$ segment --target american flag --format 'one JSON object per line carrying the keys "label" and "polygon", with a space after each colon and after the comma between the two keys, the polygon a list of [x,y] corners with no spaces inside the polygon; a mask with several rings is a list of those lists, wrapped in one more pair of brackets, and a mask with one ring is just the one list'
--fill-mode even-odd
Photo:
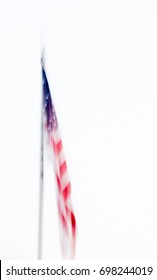
{"label": "american flag", "polygon": [[60,234],[61,246],[64,259],[74,259],[75,255],[76,226],[76,221],[72,206],[71,199],[71,185],[69,179],[67,168],[67,164],[64,155],[62,141],[59,130],[58,123],[54,106],[52,100],[48,82],[45,70],[42,62],[42,68],[43,90],[43,96],[44,118],[44,124],[45,130],[48,136],[49,142],[54,155],[54,170],[56,179],[57,191],[57,203],[59,220],[60,230]]}

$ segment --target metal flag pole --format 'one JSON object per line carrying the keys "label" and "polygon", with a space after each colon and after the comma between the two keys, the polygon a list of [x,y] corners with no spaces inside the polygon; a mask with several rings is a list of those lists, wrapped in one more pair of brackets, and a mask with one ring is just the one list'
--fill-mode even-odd
{"label": "metal flag pole", "polygon": [[[40,156],[40,174],[39,197],[39,228],[38,245],[38,260],[41,260],[42,258],[42,236],[43,218],[43,198],[44,190],[43,192],[44,184],[44,139],[43,122],[43,93],[42,91],[41,114],[41,131]],[[41,62],[43,65],[43,58],[42,56]]]}

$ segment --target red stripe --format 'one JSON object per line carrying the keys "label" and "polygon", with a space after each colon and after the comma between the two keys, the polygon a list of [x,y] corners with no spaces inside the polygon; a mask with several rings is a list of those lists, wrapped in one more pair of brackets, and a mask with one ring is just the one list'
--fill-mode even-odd
{"label": "red stripe", "polygon": [[66,171],[67,169],[66,161],[64,161],[63,164],[60,165],[60,176],[62,179],[62,177]]}
{"label": "red stripe", "polygon": [[69,216],[71,222],[72,232],[74,236],[76,232],[76,221],[73,211],[66,206],[66,208],[65,206],[67,216]]}
{"label": "red stripe", "polygon": [[61,182],[58,176],[59,175],[56,175],[58,188],[59,192],[61,192]]}
{"label": "red stripe", "polygon": [[62,148],[62,141],[60,140],[56,145],[55,149],[57,154],[57,155],[61,152]]}
{"label": "red stripe", "polygon": [[63,195],[64,201],[66,201],[70,195],[71,191],[71,186],[69,181],[69,184],[65,187],[63,191]]}
{"label": "red stripe", "polygon": [[73,212],[71,212],[71,221],[73,234],[75,234],[76,230],[76,220]]}

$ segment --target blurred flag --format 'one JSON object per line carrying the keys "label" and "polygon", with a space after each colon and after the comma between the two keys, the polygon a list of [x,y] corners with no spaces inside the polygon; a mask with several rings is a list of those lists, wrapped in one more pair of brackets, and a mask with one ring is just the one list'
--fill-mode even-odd
{"label": "blurred flag", "polygon": [[74,259],[75,255],[75,250],[76,228],[76,222],[74,213],[72,207],[71,200],[70,195],[71,197],[71,186],[67,170],[67,164],[64,155],[62,142],[59,130],[58,123],[54,106],[52,100],[48,82],[45,71],[44,66],[42,61],[42,68],[43,90],[43,95],[44,117],[44,127],[49,139],[50,144],[50,148],[51,148],[54,154],[54,170],[56,179],[57,187],[57,201],[59,218],[61,245],[64,260],[65,259]]}

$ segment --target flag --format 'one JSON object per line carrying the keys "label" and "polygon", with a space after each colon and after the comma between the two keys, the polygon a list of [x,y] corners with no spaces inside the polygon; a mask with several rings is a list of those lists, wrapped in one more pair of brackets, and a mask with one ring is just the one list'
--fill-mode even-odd
{"label": "flag", "polygon": [[63,146],[58,125],[58,122],[54,106],[52,100],[48,82],[45,70],[42,62],[42,69],[43,91],[43,95],[44,127],[46,132],[48,136],[49,142],[54,155],[54,169],[56,181],[57,189],[57,204],[59,221],[60,229],[60,234],[61,246],[64,259],[74,259],[75,255],[76,231],[76,221],[72,206],[71,199],[71,186],[69,178],[67,169],[67,165],[64,154],[63,150]]}

